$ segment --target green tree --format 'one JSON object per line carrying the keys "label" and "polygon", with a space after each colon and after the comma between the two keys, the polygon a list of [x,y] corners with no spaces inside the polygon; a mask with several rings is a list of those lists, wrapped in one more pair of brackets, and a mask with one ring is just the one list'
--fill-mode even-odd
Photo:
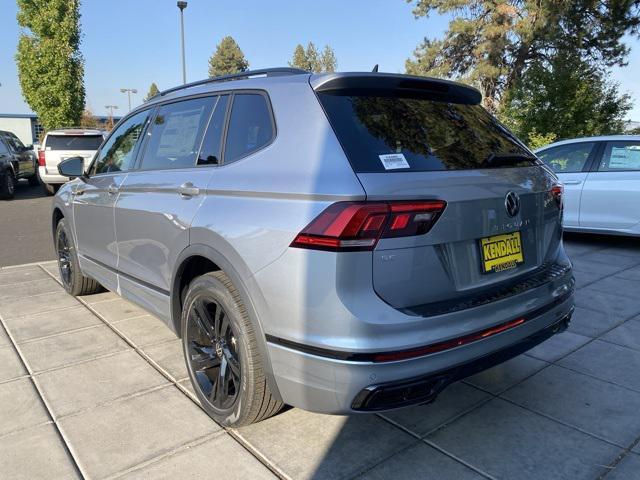
{"label": "green tree", "polygon": [[99,128],[99,123],[89,108],[85,108],[82,113],[80,121],[79,126],[90,129],[95,129]]}
{"label": "green tree", "polygon": [[19,80],[25,101],[38,116],[41,123],[46,130],[80,123],[85,102],[84,73],[84,61],[79,49],[81,37],[80,24],[79,0],[49,0],[45,2],[36,0],[17,0],[18,8],[17,20],[21,29],[16,56]]}
{"label": "green tree", "polygon": [[309,63],[304,47],[300,43],[295,48],[292,60],[288,62],[291,67],[299,68],[304,70],[311,71],[313,67]]}
{"label": "green tree", "polygon": [[321,71],[328,72],[335,72],[337,68],[337,61],[334,50],[330,46],[326,45],[324,49],[320,58],[320,63]]}
{"label": "green tree", "polygon": [[306,49],[299,43],[296,47],[292,59],[289,63],[290,66],[314,72],[334,72],[337,67],[337,62],[335,54],[333,50],[329,45],[325,46],[321,55],[313,42],[309,42]]}
{"label": "green tree", "polygon": [[146,96],[143,101],[147,101],[159,93],[159,89],[155,82],[152,82],[152,83]]}
{"label": "green tree", "polygon": [[217,46],[215,52],[209,60],[209,76],[212,77],[243,72],[248,69],[249,63],[246,59],[242,51],[236,41],[230,36],[225,36]]}
{"label": "green tree", "polygon": [[592,65],[569,52],[561,52],[548,61],[540,61],[530,66],[524,75],[506,95],[503,109],[500,113],[501,119],[522,138],[529,139],[529,144],[539,142],[541,137],[551,135],[556,139],[623,133],[624,129],[624,117],[631,107],[630,95],[619,93],[617,84],[611,82],[603,69]]}
{"label": "green tree", "polygon": [[317,72],[321,70],[320,60],[318,50],[313,42],[308,42],[306,49],[306,55],[307,61],[310,67],[310,71]]}
{"label": "green tree", "polygon": [[476,85],[482,92],[484,105],[494,112],[499,109],[505,93],[520,79],[530,65],[551,58],[559,51],[570,51],[589,63],[607,66],[624,64],[629,49],[620,40],[626,34],[637,34],[640,23],[640,0],[613,0],[609,1],[579,0],[558,1],[554,0],[405,0],[416,5],[413,12],[416,17],[427,17],[433,12],[453,16],[443,39],[425,39],[406,63],[407,73],[456,78]]}

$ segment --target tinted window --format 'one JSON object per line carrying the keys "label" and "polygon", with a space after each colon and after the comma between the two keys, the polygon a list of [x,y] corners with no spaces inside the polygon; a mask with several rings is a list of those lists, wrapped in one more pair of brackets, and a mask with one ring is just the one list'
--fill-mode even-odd
{"label": "tinted window", "polygon": [[91,174],[96,174],[123,171],[127,171],[133,166],[135,159],[136,146],[139,144],[139,139],[150,112],[147,110],[138,113],[127,119],[113,132],[102,148],[97,158],[92,167]]}
{"label": "tinted window", "polygon": [[4,155],[9,153],[9,152],[4,142],[2,137],[0,137],[0,154]]}
{"label": "tinted window", "polygon": [[161,106],[151,125],[150,136],[145,151],[142,163],[142,169],[163,169],[186,168],[195,166],[197,154],[205,127],[208,121],[215,98],[207,97],[173,103]]}
{"label": "tinted window", "polygon": [[24,150],[24,146],[22,142],[14,135],[10,133],[7,133],[5,137],[5,141],[7,145],[7,146],[12,152],[16,153],[20,152]]}
{"label": "tinted window", "polygon": [[205,165],[218,164],[220,160],[222,139],[226,109],[228,102],[228,94],[221,97],[216,105],[204,138],[198,161],[198,165]]}
{"label": "tinted window", "polygon": [[47,136],[45,143],[45,150],[97,150],[100,146],[103,140],[103,135],[50,135]]}
{"label": "tinted window", "polygon": [[564,145],[547,149],[538,153],[538,157],[551,167],[556,173],[573,173],[582,171],[595,145],[595,142],[582,142],[580,143]]}
{"label": "tinted window", "polygon": [[479,105],[453,104],[422,98],[404,98],[389,96],[346,95],[320,94],[319,96],[331,123],[354,169],[360,172],[456,170],[508,166],[531,165],[536,159],[500,123]]}
{"label": "tinted window", "polygon": [[272,121],[266,98],[259,94],[235,94],[233,101],[225,148],[225,163],[232,162],[257,150],[269,143],[272,139],[274,134]]}
{"label": "tinted window", "polygon": [[598,171],[640,171],[640,142],[629,142],[619,141],[617,142],[608,142],[604,152],[602,160]]}

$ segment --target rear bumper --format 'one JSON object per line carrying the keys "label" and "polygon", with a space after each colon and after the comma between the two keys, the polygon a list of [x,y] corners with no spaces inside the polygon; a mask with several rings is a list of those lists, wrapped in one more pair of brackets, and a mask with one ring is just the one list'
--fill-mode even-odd
{"label": "rear bumper", "polygon": [[458,381],[502,363],[527,351],[556,334],[566,330],[570,322],[573,312],[573,308],[569,313],[559,321],[529,336],[510,346],[488,354],[484,356],[439,372],[432,373],[425,376],[384,384],[371,385],[361,390],[355,398],[351,406],[354,411],[377,411],[403,407],[416,404],[423,404],[432,402],[442,390],[452,383]]}
{"label": "rear bumper", "polygon": [[48,184],[63,184],[70,180],[66,177],[59,175],[57,167],[53,168],[48,168],[43,166],[39,166],[38,169],[39,176],[42,182]]}
{"label": "rear bumper", "polygon": [[516,327],[466,345],[412,359],[379,363],[338,359],[306,352],[272,341],[267,343],[271,362],[280,394],[286,403],[308,410],[325,413],[342,414],[367,411],[378,411],[431,402],[449,384],[509,359],[529,349],[565,328],[573,311],[573,296],[571,292],[559,302],[553,302],[553,306]]}

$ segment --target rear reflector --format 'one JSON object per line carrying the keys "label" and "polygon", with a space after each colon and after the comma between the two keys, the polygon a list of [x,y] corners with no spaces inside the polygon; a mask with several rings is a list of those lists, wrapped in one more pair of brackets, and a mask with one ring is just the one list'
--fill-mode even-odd
{"label": "rear reflector", "polygon": [[43,150],[38,150],[38,165],[41,166],[45,166],[45,151]]}
{"label": "rear reflector", "polygon": [[394,352],[376,354],[373,359],[374,362],[385,362],[403,360],[440,352],[461,346],[481,340],[503,332],[525,323],[526,318],[518,318],[518,319],[507,322],[494,327],[490,328],[464,336],[414,349]]}
{"label": "rear reflector", "polygon": [[416,236],[428,233],[446,206],[446,201],[393,201],[391,202],[340,202],[332,204],[299,233],[291,244],[291,247],[336,251],[373,250],[380,238]]}

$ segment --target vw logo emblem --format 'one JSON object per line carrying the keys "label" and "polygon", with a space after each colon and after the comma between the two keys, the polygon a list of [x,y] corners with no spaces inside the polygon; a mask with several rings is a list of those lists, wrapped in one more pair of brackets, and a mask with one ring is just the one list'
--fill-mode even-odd
{"label": "vw logo emblem", "polygon": [[519,213],[520,209],[520,199],[518,195],[513,191],[509,191],[506,195],[504,205],[505,203],[505,207],[507,214],[511,217],[515,217]]}

